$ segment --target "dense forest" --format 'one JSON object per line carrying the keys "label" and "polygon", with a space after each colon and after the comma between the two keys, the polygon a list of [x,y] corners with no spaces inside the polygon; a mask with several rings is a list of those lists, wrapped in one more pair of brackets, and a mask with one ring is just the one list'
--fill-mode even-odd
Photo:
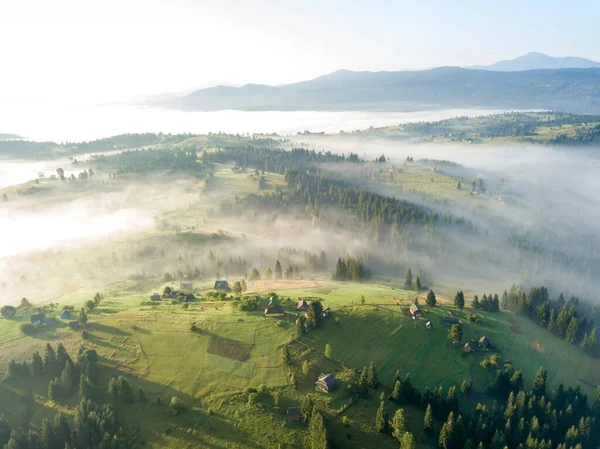
{"label": "dense forest", "polygon": [[531,286],[529,294],[514,285],[508,291],[504,291],[501,301],[501,309],[517,311],[556,335],[593,356],[599,356],[598,347],[598,337],[595,325],[595,309],[588,303],[584,302],[573,296],[566,302],[562,292],[556,300],[550,299],[548,289],[543,286],[539,287]]}
{"label": "dense forest", "polygon": [[195,152],[174,151],[166,150],[149,149],[145,150],[134,150],[121,152],[113,155],[106,155],[94,156],[92,159],[93,163],[104,168],[115,169],[115,174],[118,175],[130,173],[145,173],[162,170],[185,171],[198,174],[205,169],[205,165],[198,161],[197,157]]}

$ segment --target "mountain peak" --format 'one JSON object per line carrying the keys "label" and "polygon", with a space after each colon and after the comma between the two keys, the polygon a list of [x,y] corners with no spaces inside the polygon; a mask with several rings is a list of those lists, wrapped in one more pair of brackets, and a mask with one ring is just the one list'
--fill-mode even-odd
{"label": "mountain peak", "polygon": [[553,57],[540,52],[533,51],[513,59],[500,61],[487,66],[476,66],[471,68],[494,71],[523,71],[528,70],[551,69],[580,68],[600,68],[600,63],[598,62],[583,58],[570,56],[562,57]]}

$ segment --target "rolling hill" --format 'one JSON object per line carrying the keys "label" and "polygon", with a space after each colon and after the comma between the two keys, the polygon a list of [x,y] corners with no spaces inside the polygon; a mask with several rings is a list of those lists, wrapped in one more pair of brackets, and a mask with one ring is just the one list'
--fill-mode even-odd
{"label": "rolling hill", "polygon": [[529,70],[552,69],[583,68],[600,68],[600,62],[593,61],[585,58],[566,56],[568,57],[554,57],[538,52],[531,52],[510,60],[503,60],[487,66],[475,66],[471,68],[494,71],[522,71]]}
{"label": "rolling hill", "polygon": [[199,90],[180,98],[174,98],[165,105],[185,110],[209,111],[230,109],[243,110],[407,110],[469,107],[518,109],[531,108],[561,110],[584,113],[600,112],[600,68],[541,70],[506,72],[487,70],[476,70],[453,67],[443,67],[429,70],[388,72],[357,72],[342,70],[307,81],[279,86],[250,84],[239,87],[218,86]]}

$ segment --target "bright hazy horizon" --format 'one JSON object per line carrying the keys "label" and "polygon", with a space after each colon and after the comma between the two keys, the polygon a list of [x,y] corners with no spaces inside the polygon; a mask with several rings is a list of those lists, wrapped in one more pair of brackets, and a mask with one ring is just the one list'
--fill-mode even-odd
{"label": "bright hazy horizon", "polygon": [[499,3],[464,1],[459,4],[441,1],[388,3],[382,0],[349,3],[340,1],[270,2],[248,1],[137,0],[96,2],[26,0],[18,2],[2,2],[0,12],[5,21],[0,31],[4,68],[0,85],[0,101],[6,104],[88,104],[121,101],[139,96],[188,91],[217,84],[282,84],[309,79],[340,69],[361,70],[397,70],[426,68],[447,65],[463,66],[486,64],[536,51],[555,56],[576,56],[600,60],[600,50],[595,44],[600,36],[600,31],[594,22],[600,13],[600,4],[590,1],[574,1],[568,8],[560,1],[503,2]]}

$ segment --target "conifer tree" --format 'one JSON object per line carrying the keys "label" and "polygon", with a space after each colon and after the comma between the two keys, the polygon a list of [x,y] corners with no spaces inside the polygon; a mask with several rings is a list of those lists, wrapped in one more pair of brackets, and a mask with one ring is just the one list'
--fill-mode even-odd
{"label": "conifer tree", "polygon": [[479,301],[478,295],[475,295],[472,301],[471,305],[473,309],[480,309],[481,307],[481,305]]}
{"label": "conifer tree", "polygon": [[535,395],[540,397],[545,395],[546,391],[546,384],[548,372],[543,366],[538,369],[533,381],[533,386],[532,390]]}
{"label": "conifer tree", "polygon": [[415,283],[415,289],[418,293],[420,291],[422,287],[421,282],[421,280],[419,276],[417,276]]}
{"label": "conifer tree", "polygon": [[54,430],[52,424],[48,418],[44,418],[42,422],[40,433],[40,438],[44,448],[56,448],[56,440]]}
{"label": "conifer tree", "polygon": [[431,404],[428,404],[428,405],[425,412],[424,419],[424,430],[427,434],[431,435],[433,432],[433,417]]}
{"label": "conifer tree", "polygon": [[402,408],[396,410],[391,422],[392,435],[400,442],[402,437],[405,432],[405,421],[404,412]]}
{"label": "conifer tree", "polygon": [[55,415],[53,427],[57,445],[58,449],[62,447],[66,444],[71,444],[71,430],[68,422],[66,418],[63,414],[59,412]]}
{"label": "conifer tree", "polygon": [[427,296],[426,303],[427,305],[432,307],[436,305],[436,297],[433,291],[433,290],[430,289]]}
{"label": "conifer tree", "polygon": [[34,375],[41,377],[44,375],[44,367],[42,359],[38,351],[35,351],[33,355],[32,362],[31,367],[32,365],[32,370]]}
{"label": "conifer tree", "polygon": [[392,391],[390,395],[390,397],[394,402],[399,403],[400,403],[402,394],[402,382],[400,379],[396,379]]}
{"label": "conifer tree", "polygon": [[113,404],[116,404],[119,399],[119,391],[117,381],[114,377],[111,377],[108,384],[108,395],[110,399]]}
{"label": "conifer tree", "polygon": [[377,372],[373,361],[370,362],[367,372],[367,384],[370,388],[374,388],[374,389],[378,388],[379,384]]}
{"label": "conifer tree", "polygon": [[413,285],[411,269],[409,267],[406,274],[404,285],[404,288],[407,290],[411,290]]}
{"label": "conifer tree", "polygon": [[377,432],[381,433],[387,430],[388,426],[388,416],[385,404],[385,401],[381,401],[378,409],[376,415],[375,424]]}
{"label": "conifer tree", "polygon": [[454,305],[460,309],[464,308],[465,302],[464,295],[462,291],[458,291],[455,297],[454,301]]}
{"label": "conifer tree", "polygon": [[573,317],[569,322],[565,335],[565,339],[568,343],[573,344],[575,343],[577,338],[579,326],[579,322],[577,318]]}
{"label": "conifer tree", "polygon": [[142,404],[146,402],[146,397],[143,389],[140,385],[138,392],[138,399],[141,404],[142,402]]}
{"label": "conifer tree", "polygon": [[275,279],[281,279],[282,277],[282,268],[279,260],[277,260],[275,265],[274,274]]}
{"label": "conifer tree", "polygon": [[453,449],[454,446],[452,445],[453,441],[454,431],[454,413],[450,412],[446,421],[442,426],[439,436],[438,440],[438,444],[440,448],[445,449]]}
{"label": "conifer tree", "polygon": [[323,417],[319,411],[313,410],[310,421],[306,437],[306,445],[307,449],[327,449],[328,445],[328,437],[324,422]]}
{"label": "conifer tree", "polygon": [[365,366],[361,372],[356,385],[357,395],[357,396],[361,397],[365,397],[368,396],[368,386],[367,373],[367,369]]}
{"label": "conifer tree", "polygon": [[131,387],[128,382],[124,376],[119,376],[117,380],[118,388],[118,393],[119,399],[122,403],[127,404],[131,404],[134,400],[134,396]]}
{"label": "conifer tree", "polygon": [[409,432],[405,432],[402,438],[400,446],[400,449],[416,449],[416,443],[413,435]]}
{"label": "conifer tree", "polygon": [[57,362],[56,354],[52,346],[48,342],[45,349],[44,361],[43,359],[44,369],[44,373],[53,375]]}

